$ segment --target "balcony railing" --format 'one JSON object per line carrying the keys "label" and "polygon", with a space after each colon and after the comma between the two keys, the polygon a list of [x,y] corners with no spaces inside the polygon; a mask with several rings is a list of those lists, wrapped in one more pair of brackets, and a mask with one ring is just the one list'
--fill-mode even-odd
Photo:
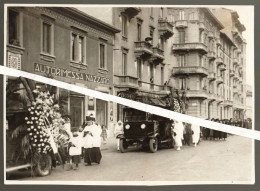
{"label": "balcony railing", "polygon": [[161,62],[164,58],[164,51],[157,47],[154,47],[152,48],[153,52],[153,56],[152,57],[156,58],[154,59],[159,59]]}
{"label": "balcony railing", "polygon": [[190,97],[202,99],[207,99],[208,98],[208,94],[206,90],[187,90],[187,92],[186,96],[192,98]]}
{"label": "balcony railing", "polygon": [[209,75],[208,74],[208,72],[206,68],[201,66],[185,66],[183,67],[173,67],[172,72],[173,75],[177,75],[190,74],[199,74],[205,76]]}
{"label": "balcony railing", "polygon": [[151,92],[151,91],[153,92],[157,92],[159,94],[167,94],[171,91],[170,90],[169,86],[155,84],[153,83],[146,82],[139,80],[138,83],[139,88],[144,91]]}
{"label": "balcony railing", "polygon": [[170,23],[165,19],[159,19],[158,22],[158,28],[159,34],[160,36],[164,36],[167,39],[171,37],[171,35],[172,37],[174,33],[173,32],[173,25]]}
{"label": "balcony railing", "polygon": [[123,87],[136,88],[136,90],[139,86],[138,85],[138,78],[130,76],[126,76],[114,75],[114,83],[116,87]]}
{"label": "balcony railing", "polygon": [[233,102],[229,100],[223,100],[222,104],[225,106],[232,106],[233,104]]}
{"label": "balcony railing", "polygon": [[135,42],[135,51],[134,49],[135,54],[137,57],[144,56],[151,56],[153,53],[152,46],[149,42],[143,41],[138,41],[140,42]]}
{"label": "balcony railing", "polygon": [[204,44],[199,42],[195,43],[196,42],[192,43],[187,43],[177,44],[173,44],[173,48],[172,48],[174,52],[179,51],[184,51],[195,50],[199,51],[204,54],[208,53],[207,52],[207,46]]}
{"label": "balcony railing", "polygon": [[188,27],[188,21],[186,20],[179,20],[175,22],[175,27],[178,28],[184,28]]}

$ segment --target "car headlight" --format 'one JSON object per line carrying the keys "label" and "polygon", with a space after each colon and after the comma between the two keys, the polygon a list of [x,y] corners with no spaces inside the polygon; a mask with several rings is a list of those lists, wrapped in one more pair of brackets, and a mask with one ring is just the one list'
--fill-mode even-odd
{"label": "car headlight", "polygon": [[130,125],[128,123],[125,127],[125,129],[128,129],[126,130],[130,129]]}
{"label": "car headlight", "polygon": [[144,124],[142,124],[141,127],[141,129],[145,129],[146,125]]}

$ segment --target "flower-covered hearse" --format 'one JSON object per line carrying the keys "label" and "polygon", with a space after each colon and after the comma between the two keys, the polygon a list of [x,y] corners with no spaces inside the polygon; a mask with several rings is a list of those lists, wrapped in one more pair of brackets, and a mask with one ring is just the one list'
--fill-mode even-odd
{"label": "flower-covered hearse", "polygon": [[50,175],[52,167],[56,167],[57,164],[63,165],[65,161],[64,155],[65,151],[64,150],[68,144],[69,136],[63,128],[64,121],[61,116],[59,105],[54,95],[50,93],[49,89],[54,88],[46,85],[36,86],[34,81],[23,78],[18,78],[14,79],[8,79],[6,90],[6,160],[6,173],[25,168],[31,169],[31,173],[41,176]]}

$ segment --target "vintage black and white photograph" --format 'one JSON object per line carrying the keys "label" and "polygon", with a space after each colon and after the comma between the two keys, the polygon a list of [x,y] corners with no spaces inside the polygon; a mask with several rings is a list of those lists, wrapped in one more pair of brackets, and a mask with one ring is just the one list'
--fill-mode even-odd
{"label": "vintage black and white photograph", "polygon": [[[104,5],[100,6],[86,5],[24,5],[5,4],[5,66],[60,81],[108,94],[211,121],[247,129],[254,129],[254,6],[205,6],[121,5]],[[5,125],[4,130],[5,184],[49,184],[118,185],[163,185],[186,184],[255,184],[254,140],[249,138],[188,123],[178,120],[155,115],[150,111],[146,112],[110,101],[99,99],[94,94],[90,96],[25,77],[16,77],[6,74],[5,79]]]}

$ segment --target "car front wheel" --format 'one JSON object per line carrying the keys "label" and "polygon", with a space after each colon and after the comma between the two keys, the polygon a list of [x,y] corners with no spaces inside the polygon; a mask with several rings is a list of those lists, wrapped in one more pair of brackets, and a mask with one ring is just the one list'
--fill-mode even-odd
{"label": "car front wheel", "polygon": [[120,139],[120,151],[123,153],[127,152],[127,146],[128,148],[126,140],[124,139]]}
{"label": "car front wheel", "polygon": [[150,138],[149,143],[150,150],[153,154],[154,153],[157,151],[158,147],[158,139],[156,137],[151,139]]}

